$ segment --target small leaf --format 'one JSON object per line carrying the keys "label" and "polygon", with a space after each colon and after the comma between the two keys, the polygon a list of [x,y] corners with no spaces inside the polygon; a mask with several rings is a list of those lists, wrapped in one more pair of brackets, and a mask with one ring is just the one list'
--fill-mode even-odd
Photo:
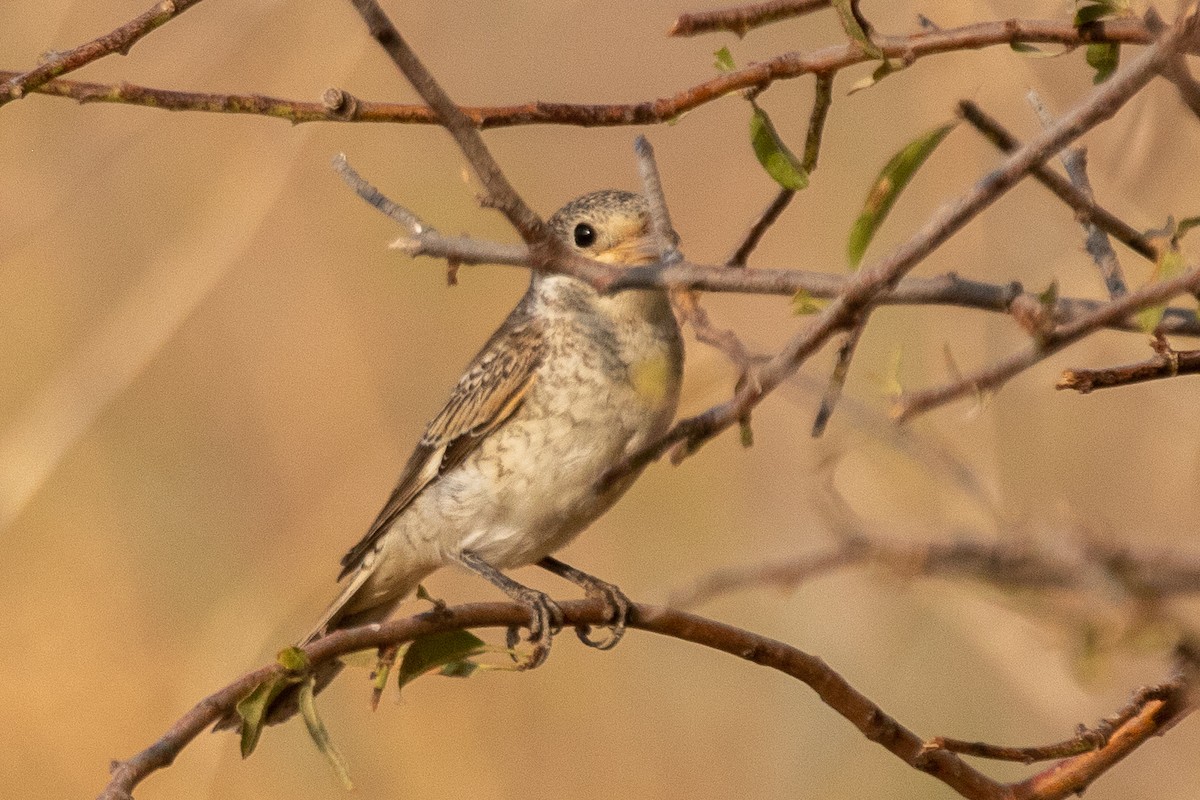
{"label": "small leaf", "polygon": [[309,661],[306,653],[301,649],[294,646],[290,646],[280,651],[277,655],[277,662],[290,672],[295,673],[306,672],[309,668]]}
{"label": "small leaf", "polygon": [[1059,297],[1059,286],[1056,278],[1047,287],[1047,288],[1037,295],[1037,299],[1045,311],[1052,313],[1056,310]]}
{"label": "small leaf", "polygon": [[470,660],[460,660],[451,662],[443,666],[439,674],[446,677],[453,677],[464,678],[468,677],[476,671],[480,665]]}
{"label": "small leaf", "polygon": [[349,776],[348,765],[345,759],[333,743],[325,726],[316,711],[314,700],[314,688],[315,678],[310,674],[300,687],[299,696],[299,708],[309,733],[319,751],[324,755],[345,789],[349,791],[354,788]]}
{"label": "small leaf", "polygon": [[1173,244],[1178,244],[1186,234],[1190,230],[1195,227],[1200,226],[1200,216],[1196,216],[1181,219],[1175,229],[1172,239]]}
{"label": "small leaf", "polygon": [[1015,52],[1026,54],[1044,55],[1044,53],[1037,47],[1029,43],[1017,41],[1012,41],[1010,44],[1010,48]]}
{"label": "small leaf", "polygon": [[401,689],[407,684],[424,674],[447,665],[487,651],[488,647],[484,641],[468,631],[450,631],[444,633],[432,634],[416,640],[407,648],[402,659],[398,675],[398,685]]}
{"label": "small leaf", "polygon": [[804,289],[800,289],[792,298],[792,310],[795,315],[808,315],[821,312],[828,304],[829,300],[822,298],[814,298],[809,292]]}
{"label": "small leaf", "polygon": [[714,52],[715,60],[714,67],[721,72],[731,72],[736,70],[736,65],[728,47],[723,47]]}
{"label": "small leaf", "polygon": [[863,209],[851,230],[847,247],[848,258],[852,269],[857,268],[877,230],[887,216],[895,201],[919,168],[957,123],[950,123],[934,129],[918,137],[897,153],[881,171],[865,200]]}
{"label": "small leaf", "polygon": [[1119,64],[1120,46],[1116,43],[1094,43],[1087,46],[1085,56],[1087,64],[1097,71],[1092,79],[1094,84],[1102,83],[1114,73]]}
{"label": "small leaf", "polygon": [[[1161,252],[1155,268],[1151,283],[1163,281],[1177,276],[1183,272],[1186,265],[1181,251],[1174,247],[1164,247]],[[1147,333],[1152,333],[1157,329],[1163,318],[1166,307],[1166,303],[1149,307],[1137,312],[1136,317],[1140,328]]]}
{"label": "small leaf", "polygon": [[753,447],[754,443],[754,436],[751,422],[749,416],[739,420],[740,438],[742,447],[747,449]]}
{"label": "small leaf", "polygon": [[800,161],[783,143],[766,112],[752,102],[753,111],[750,123],[751,141],[756,157],[765,170],[781,187],[795,191],[805,188],[808,184],[808,177]]}
{"label": "small leaf", "polygon": [[243,758],[248,758],[254,750],[261,735],[265,720],[266,711],[270,705],[286,687],[294,683],[294,678],[284,674],[275,676],[259,684],[249,695],[238,702],[235,710],[242,719],[241,734],[241,753]]}
{"label": "small leaf", "polygon": [[1085,4],[1076,9],[1073,26],[1078,27],[1095,22],[1106,17],[1122,15],[1128,11],[1128,0],[1085,0]]}
{"label": "small leaf", "polygon": [[864,90],[873,86],[889,75],[901,71],[904,67],[898,62],[893,62],[884,60],[873,72],[870,76],[864,77],[851,86],[846,95],[851,95],[860,91]]}
{"label": "small leaf", "polygon": [[874,59],[883,59],[884,55],[882,51],[871,39],[860,23],[853,6],[853,0],[832,0],[832,4],[838,12],[840,21],[847,35],[861,46],[865,54]]}
{"label": "small leaf", "polygon": [[896,400],[904,394],[903,384],[900,378],[903,352],[900,347],[895,347],[889,354],[883,382],[883,394]]}

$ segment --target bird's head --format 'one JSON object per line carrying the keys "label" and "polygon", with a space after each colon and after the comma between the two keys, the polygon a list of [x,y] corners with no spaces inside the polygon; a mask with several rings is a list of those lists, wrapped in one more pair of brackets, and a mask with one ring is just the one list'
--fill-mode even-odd
{"label": "bird's head", "polygon": [[616,190],[600,190],[582,196],[568,203],[550,218],[549,225],[556,238],[569,248],[595,260],[619,266],[634,266],[652,263],[657,260],[659,254],[652,235],[649,205],[643,196],[631,192]]}

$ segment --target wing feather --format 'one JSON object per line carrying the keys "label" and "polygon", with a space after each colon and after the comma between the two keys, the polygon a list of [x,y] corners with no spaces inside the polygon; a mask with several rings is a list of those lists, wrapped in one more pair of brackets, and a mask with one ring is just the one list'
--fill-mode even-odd
{"label": "wing feather", "polygon": [[526,312],[523,303],[480,350],[459,382],[445,406],[429,424],[421,440],[408,461],[392,494],[365,536],[342,558],[340,580],[356,568],[366,554],[421,491],[468,456],[483,438],[506,421],[520,405],[532,386],[536,369],[543,357],[544,349],[541,324]]}

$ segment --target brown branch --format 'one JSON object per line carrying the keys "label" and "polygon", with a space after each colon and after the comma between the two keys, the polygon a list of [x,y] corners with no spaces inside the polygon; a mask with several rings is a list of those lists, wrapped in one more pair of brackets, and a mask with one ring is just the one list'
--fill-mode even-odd
{"label": "brown branch", "polygon": [[[782,672],[809,685],[821,699],[870,739],[913,767],[929,773],[965,797],[980,800],[1008,800],[1003,787],[949,752],[925,752],[923,741],[854,688],[823,661],[786,644],[735,627],[676,610],[636,604],[631,609],[628,626],[709,647]],[[456,630],[522,625],[528,622],[528,610],[515,603],[476,603],[336,632],[303,648],[314,667],[345,654],[406,642],[434,633]],[[168,765],[194,739],[233,707],[258,684],[282,672],[282,665],[274,664],[250,672],[198,703],[151,746],[127,760],[113,763],[112,778],[99,800],[130,800],[133,789],[151,773]],[[566,627],[603,624],[607,615],[602,603],[588,600],[560,603]]]}
{"label": "brown branch", "polygon": [[1161,333],[1151,344],[1156,354],[1150,359],[1132,364],[1096,369],[1069,369],[1064,371],[1055,386],[1056,389],[1072,389],[1085,394],[1097,389],[1131,385],[1148,381],[1175,377],[1179,375],[1200,374],[1200,350],[1178,351],[1171,348]]}
{"label": "brown branch", "polygon": [[453,137],[486,190],[485,204],[502,212],[527,244],[544,244],[550,241],[544,223],[528,206],[511,185],[488,150],[474,124],[454,103],[416,56],[375,0],[350,0],[367,24],[370,34],[386,52],[418,93],[437,115],[439,121]]}
{"label": "brown branch", "polygon": [[996,363],[945,385],[901,396],[893,408],[893,416],[899,423],[963,396],[997,388],[1017,374],[1099,329],[1112,319],[1125,318],[1138,310],[1166,302],[1175,296],[1200,290],[1200,269],[1191,270],[1173,279],[1153,284],[1097,309],[1036,338],[1031,346]]}
{"label": "brown branch", "polygon": [[[1173,55],[1181,44],[1192,40],[1198,20],[1195,5],[1186,9],[1159,40],[1091,93],[1088,99],[1031,140],[955,202],[943,207],[912,237],[879,262],[859,270],[848,279],[842,292],[776,355],[755,372],[754,380],[746,381],[730,400],[676,423],[664,436],[618,463],[601,481],[602,486],[672,451],[672,461],[682,460],[716,435],[747,416],[756,405],[836,333],[851,328],[887,288],[894,286],[904,275],[1034,169],[1078,137],[1116,113],[1118,109],[1152,79],[1160,65]],[[1100,318],[1115,319],[1114,310],[1122,306],[1114,302]],[[1138,306],[1130,306],[1123,317]]]}
{"label": "brown branch", "polygon": [[78,69],[98,59],[114,53],[126,54],[135,43],[148,34],[193,6],[201,0],[163,0],[143,14],[105,35],[63,53],[56,54],[34,69],[23,73],[8,73],[0,87],[0,106],[23,97],[41,87],[56,77]]}
{"label": "brown branch", "polygon": [[[775,81],[833,72],[869,60],[857,44],[834,45],[808,54],[789,53],[704,81],[665,98],[626,104],[585,104],[536,101],[517,105],[458,108],[476,129],[546,124],[596,127],[656,124],[671,121],[692,110],[742,89],[764,89]],[[115,102],[160,109],[265,115],[298,123],[318,121],[341,122],[384,122],[441,125],[439,115],[428,106],[360,100],[338,89],[328,90],[322,103],[249,95],[182,92],[122,83],[106,84],[53,80],[26,91],[76,99],[80,102]],[[1138,19],[1109,20],[1078,28],[1069,21],[1008,19],[948,29],[928,30],[906,37],[875,37],[886,57],[913,60],[932,55],[1021,42],[1080,46],[1095,42],[1149,44],[1156,36]],[[13,78],[21,73],[0,72],[0,77]]]}
{"label": "brown branch", "polygon": [[728,31],[743,36],[752,29],[783,20],[804,15],[828,7],[831,0],[771,0],[773,1],[707,11],[684,13],[679,16],[668,31],[668,36],[687,37],[721,31]]}
{"label": "brown branch", "polygon": [[[1159,249],[1146,237],[1112,213],[1096,204],[1089,193],[1079,188],[1048,167],[1043,166],[1033,171],[1034,177],[1074,210],[1080,219],[1095,225],[1102,230],[1110,234],[1148,260],[1157,261]],[[959,115],[979,131],[1003,152],[1011,153],[1022,144],[997,121],[988,115],[975,102],[963,100],[959,104]]]}

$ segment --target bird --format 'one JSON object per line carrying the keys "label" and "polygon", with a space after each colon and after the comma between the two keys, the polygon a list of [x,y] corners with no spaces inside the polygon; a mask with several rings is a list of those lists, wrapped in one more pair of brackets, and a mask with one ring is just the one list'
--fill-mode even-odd
{"label": "bird", "polygon": [[[583,627],[577,631],[585,643],[607,650],[624,632],[630,602],[618,588],[552,557],[616,502],[638,476],[639,468],[605,481],[609,469],[665,433],[676,414],[685,354],[677,321],[664,288],[636,288],[604,293],[576,276],[534,269],[526,293],[469,364],[441,411],[432,419],[402,471],[396,487],[363,538],[342,558],[338,580],[345,583],[300,647],[338,630],[384,621],[433,571],[453,564],[486,579],[528,609],[531,653],[521,667],[533,668],[545,660],[553,634],[562,626],[561,613],[546,594],[522,585],[504,572],[533,563],[578,585],[607,605],[609,637],[594,642]],[[547,221],[548,234],[573,252],[621,268],[655,263],[661,255],[647,200],[638,193],[608,189],[588,193],[567,203]],[[281,702],[267,718],[276,724],[295,712]],[[340,670],[340,663],[316,677],[321,689]],[[509,646],[516,643],[516,631],[509,631]],[[235,727],[236,717],[217,726]]]}

